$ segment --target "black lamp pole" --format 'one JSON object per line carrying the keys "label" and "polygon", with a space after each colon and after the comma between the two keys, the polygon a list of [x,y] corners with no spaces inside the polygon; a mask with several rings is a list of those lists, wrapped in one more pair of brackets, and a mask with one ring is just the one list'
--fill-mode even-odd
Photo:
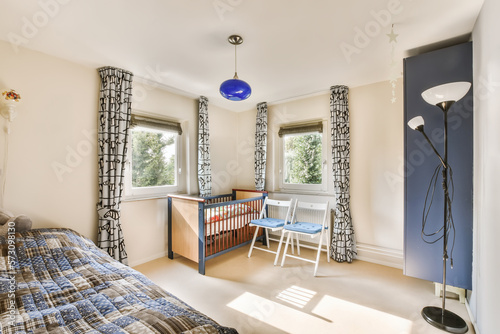
{"label": "black lamp pole", "polygon": [[443,272],[442,295],[442,308],[429,306],[423,308],[421,314],[425,320],[437,328],[453,333],[466,333],[468,330],[468,326],[462,318],[454,313],[445,309],[446,293],[446,265],[448,258],[448,252],[447,248],[448,242],[448,226],[449,214],[448,201],[449,196],[448,185],[448,119],[448,111],[455,101],[447,101],[436,104],[443,111],[444,117],[444,158],[442,158],[430,140],[425,133],[422,124],[414,129],[422,133],[440,160],[443,166],[442,175],[443,180],[444,200],[443,235]]}

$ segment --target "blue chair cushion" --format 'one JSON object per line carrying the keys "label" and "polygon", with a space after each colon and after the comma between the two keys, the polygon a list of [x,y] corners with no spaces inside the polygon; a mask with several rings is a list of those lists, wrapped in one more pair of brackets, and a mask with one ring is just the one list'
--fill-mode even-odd
{"label": "blue chair cushion", "polygon": [[283,219],[269,218],[265,218],[261,219],[253,220],[249,223],[263,227],[270,228],[276,228],[283,227],[284,225],[284,221]]}
{"label": "blue chair cushion", "polygon": [[297,223],[287,225],[283,228],[286,230],[292,232],[297,232],[311,234],[316,234],[320,232],[321,232],[322,226],[321,224],[310,223],[306,222],[295,222]]}

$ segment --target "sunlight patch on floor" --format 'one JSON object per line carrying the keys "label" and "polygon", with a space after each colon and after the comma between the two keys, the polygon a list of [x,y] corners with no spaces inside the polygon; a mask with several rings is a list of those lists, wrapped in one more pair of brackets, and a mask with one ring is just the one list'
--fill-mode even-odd
{"label": "sunlight patch on floor", "polygon": [[323,296],[310,314],[256,295],[246,292],[227,304],[227,306],[251,317],[288,333],[297,334],[317,332],[340,333],[346,334],[355,333],[363,334],[368,333],[399,334],[411,334],[412,321],[370,308],[329,296]]}
{"label": "sunlight patch on floor", "polygon": [[257,320],[264,322],[285,332],[301,334],[306,333],[312,333],[311,329],[318,330],[326,327],[330,323],[322,319],[295,309],[256,295],[248,292],[247,291],[226,305]]}
{"label": "sunlight patch on floor", "polygon": [[283,301],[291,304],[297,307],[302,308],[316,295],[315,291],[310,290],[296,286],[292,286],[278,293],[277,298]]}
{"label": "sunlight patch on floor", "polygon": [[407,334],[411,333],[412,327],[412,321],[387,313],[374,309],[340,299],[325,295],[312,311],[315,314],[335,322],[336,331],[346,333],[374,333],[397,334]]}

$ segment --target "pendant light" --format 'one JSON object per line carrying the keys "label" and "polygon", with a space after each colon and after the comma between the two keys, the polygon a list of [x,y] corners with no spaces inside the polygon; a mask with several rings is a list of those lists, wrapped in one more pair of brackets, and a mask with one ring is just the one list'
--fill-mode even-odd
{"label": "pendant light", "polygon": [[239,79],[237,75],[237,69],[236,46],[242,44],[243,40],[241,36],[237,35],[231,35],[228,39],[229,43],[235,46],[235,73],[233,79],[229,79],[223,82],[220,87],[220,92],[223,97],[229,100],[234,101],[239,101],[247,99],[251,94],[251,88],[248,83],[244,81]]}

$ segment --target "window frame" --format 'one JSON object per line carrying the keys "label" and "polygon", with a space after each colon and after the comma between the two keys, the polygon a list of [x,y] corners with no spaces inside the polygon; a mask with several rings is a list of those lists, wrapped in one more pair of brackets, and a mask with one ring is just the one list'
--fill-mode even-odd
{"label": "window frame", "polygon": [[[179,188],[179,184],[181,177],[181,146],[182,132],[180,122],[157,118],[146,115],[133,113],[129,133],[127,145],[127,153],[124,178],[124,200],[132,200],[158,198],[166,197],[168,193],[178,192]],[[175,164],[174,168],[175,174],[175,185],[156,186],[144,187],[132,187],[132,131],[135,126],[144,128],[148,128],[153,130],[176,134],[175,139]],[[179,130],[176,130],[172,123],[178,126]]]}
{"label": "window frame", "polygon": [[[328,165],[327,160],[328,154],[327,150],[328,146],[328,140],[326,131],[327,127],[327,121],[323,120],[318,120],[296,124],[284,124],[280,126],[280,131],[278,136],[279,146],[278,144],[279,166],[278,174],[279,182],[279,187],[280,191],[305,192],[327,192],[328,178],[327,169]],[[285,137],[289,135],[305,135],[312,134],[315,133],[321,133],[322,157],[322,184],[299,184],[285,183],[284,180],[285,176],[284,169],[285,160],[284,156],[285,152]],[[322,126],[321,132],[317,131],[303,131],[303,129],[316,124],[321,122]],[[297,128],[296,132],[292,131]],[[283,131],[283,135],[279,135]]]}

